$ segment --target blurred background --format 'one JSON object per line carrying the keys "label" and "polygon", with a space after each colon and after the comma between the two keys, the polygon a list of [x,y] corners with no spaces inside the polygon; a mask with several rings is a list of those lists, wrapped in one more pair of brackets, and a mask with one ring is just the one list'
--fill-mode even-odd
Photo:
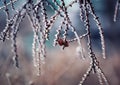
{"label": "blurred background", "polygon": [[[60,23],[60,16],[57,20],[53,26],[51,31],[50,32],[50,41],[46,42],[47,51],[47,55],[46,62],[44,69],[44,73],[41,77],[37,77],[34,73],[34,68],[32,62],[32,47],[33,33],[32,28],[28,19],[28,17],[24,17],[26,18],[21,22],[19,26],[20,30],[17,37],[18,53],[20,57],[19,56],[20,69],[16,69],[13,65],[12,57],[13,55],[11,51],[11,42],[10,40],[6,40],[5,42],[0,41],[0,85],[78,85],[78,84],[81,79],[81,78],[86,71],[89,66],[89,58],[84,61],[78,55],[76,51],[77,44],[76,42],[72,43],[70,43],[69,47],[68,47],[63,50],[59,46],[53,47],[53,41],[55,37],[56,31]],[[95,51],[97,57],[100,62],[100,65],[108,79],[108,82],[112,85],[120,85],[120,68],[119,64],[120,60],[120,44],[119,46],[120,41],[119,36],[120,38],[120,9],[117,16],[117,21],[115,22],[114,23],[113,19],[115,8],[116,0],[90,0],[93,4],[94,9],[103,27],[104,31],[106,49],[107,59],[102,59],[101,50],[99,31],[97,28],[95,21],[94,21],[92,16],[90,16],[90,23],[92,35],[93,50]],[[79,6],[78,4],[74,4],[72,8],[71,6],[68,10],[72,23],[77,29],[77,32],[81,35],[85,33],[84,24],[80,21],[79,10]],[[99,85],[98,80],[96,74],[89,74],[91,75],[87,79],[83,85]],[[6,22],[6,16],[4,11],[0,9],[0,33],[5,28]],[[17,10],[18,9],[19,9],[26,0],[19,0],[14,4]],[[50,8],[46,6],[49,17],[53,15],[54,11]],[[73,32],[69,32],[69,39],[74,38]],[[9,8],[10,14],[12,15],[15,13],[11,10],[10,6]],[[83,40],[83,45],[86,49],[86,42],[87,41]],[[65,0],[66,4],[68,4],[73,0]],[[0,0],[0,7],[4,6],[3,5],[2,1]],[[53,4],[51,1],[53,0],[47,0],[50,2]],[[87,57],[87,50],[85,50],[86,54]],[[7,0],[8,3],[11,0]],[[59,0],[57,1],[60,2]]]}

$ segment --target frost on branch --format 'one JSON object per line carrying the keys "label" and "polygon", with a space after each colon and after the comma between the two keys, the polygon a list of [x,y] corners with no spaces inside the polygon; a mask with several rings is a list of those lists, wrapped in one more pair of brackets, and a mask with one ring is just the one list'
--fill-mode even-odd
{"label": "frost on branch", "polygon": [[115,7],[114,17],[113,21],[116,22],[117,17],[118,13],[118,11],[120,8],[120,0],[117,0]]}
{"label": "frost on branch", "polygon": [[[105,44],[103,32],[103,29],[99,20],[96,14],[92,5],[91,0],[74,0],[70,3],[67,5],[66,6],[65,0],[60,0],[60,3],[58,3],[58,0],[52,0],[52,2],[51,2],[48,0],[37,0],[36,2],[33,0],[28,0],[19,8],[21,9],[16,9],[14,5],[17,0],[10,0],[10,2],[5,1],[7,0],[2,0],[3,5],[4,6],[0,7],[0,10],[4,10],[4,11],[6,14],[6,26],[0,35],[0,40],[4,42],[7,38],[8,39],[12,41],[12,51],[14,55],[13,58],[15,66],[18,68],[20,67],[19,57],[17,49],[17,35],[19,31],[21,28],[19,27],[20,23],[24,20],[25,17],[28,17],[31,24],[31,26],[33,29],[33,39],[32,48],[33,62],[36,72],[36,73],[38,76],[42,75],[44,70],[43,67],[45,63],[45,59],[47,58],[46,51],[46,46],[45,44],[47,40],[50,40],[50,36],[49,35],[51,31],[53,28],[52,26],[54,25],[56,20],[59,18],[61,18],[60,23],[57,28],[53,45],[55,46],[58,45],[63,47],[63,50],[65,47],[69,47],[71,42],[77,41],[78,47],[80,50],[79,52],[82,57],[82,59],[86,60],[86,57],[89,57],[91,61],[90,65],[86,73],[86,74],[83,75],[82,79],[79,84],[80,85],[82,85],[87,78],[90,74],[91,72],[95,72],[93,73],[97,74],[100,84],[101,85],[105,84],[108,85],[107,79],[106,78],[102,70],[99,65],[99,62],[92,47],[91,32],[91,26],[90,22],[89,15],[93,15],[92,16],[99,31],[99,33],[101,41],[101,46],[102,50],[103,58],[106,58],[105,51]],[[76,4],[80,5],[79,6],[80,16],[80,20],[84,23],[85,29],[82,29],[86,31],[86,33],[82,34],[80,34],[77,30],[77,29],[73,24],[73,22],[70,17],[70,13],[68,12],[68,8],[72,8],[71,7]],[[87,45],[89,52],[88,51],[88,56],[85,56],[84,50],[83,46],[81,42],[83,38],[87,38]],[[54,12],[55,13],[51,16],[49,16],[47,8],[47,6],[51,8]],[[11,6],[12,11],[16,12],[11,16],[10,13],[11,13],[8,8],[8,6]],[[69,32],[73,33],[75,38],[71,39],[70,37],[69,39]],[[115,20],[116,18],[118,7],[119,2],[117,2],[115,14]],[[78,28],[81,29],[83,28]]]}

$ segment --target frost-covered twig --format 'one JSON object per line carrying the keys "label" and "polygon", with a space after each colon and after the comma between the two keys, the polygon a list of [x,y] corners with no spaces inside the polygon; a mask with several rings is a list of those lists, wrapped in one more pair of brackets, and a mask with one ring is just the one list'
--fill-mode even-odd
{"label": "frost-covered twig", "polygon": [[[34,35],[33,40],[33,48],[32,46],[33,54],[33,62],[36,69],[37,73],[38,76],[42,75],[43,70],[42,66],[45,62],[46,53],[45,48],[45,43],[46,39],[45,36],[46,22],[45,25],[42,25],[43,21],[44,23],[45,21],[44,22],[45,16],[43,17],[44,19],[41,19],[41,16],[37,15],[39,14],[39,9],[41,8],[35,8],[34,4],[32,3],[31,2],[28,6],[29,9],[30,7],[30,10],[27,10],[27,13],[30,21],[33,28]],[[41,6],[37,6],[40,7],[42,8],[44,6],[39,5]]]}
{"label": "frost-covered twig", "polygon": [[120,8],[120,0],[117,0],[115,7],[114,16],[113,21],[116,22],[116,20],[119,8]]}
{"label": "frost-covered twig", "polygon": [[[10,1],[10,2],[6,4],[6,6],[10,5],[18,1],[19,0],[14,0]],[[5,6],[2,6],[1,8],[0,6],[0,10],[4,8],[5,8]]]}
{"label": "frost-covered twig", "polygon": [[[62,9],[61,8],[63,7],[58,8],[58,11],[51,3],[50,5],[49,1],[45,2],[56,12],[52,17],[51,15],[50,21],[49,19],[47,27],[48,31],[51,30],[52,25],[53,25],[58,17],[59,16],[63,17],[65,16],[61,14]],[[76,1],[78,0],[75,0],[73,1],[65,7],[68,9],[70,6],[71,8],[73,4],[78,2]],[[61,6],[57,3],[56,2],[56,0],[53,0],[53,2],[54,2],[58,5]],[[46,33],[48,34],[50,33]],[[49,35],[45,35],[47,36]]]}
{"label": "frost-covered twig", "polygon": [[[11,33],[11,37],[13,50],[14,55],[13,59],[15,63],[15,66],[18,67],[19,67],[18,57],[17,48],[16,40],[18,31],[19,31],[19,28],[18,27],[20,23],[23,19],[26,13],[25,14],[25,10],[24,13],[22,9],[21,11],[19,11],[18,15],[17,15],[14,23],[12,27],[11,28],[12,32]],[[20,13],[23,12],[23,14]]]}
{"label": "frost-covered twig", "polygon": [[104,34],[103,29],[99,20],[97,16],[94,11],[94,7],[93,7],[91,2],[89,1],[91,0],[88,0],[87,4],[88,2],[88,10],[89,8],[90,12],[93,16],[95,21],[96,21],[96,25],[98,26],[100,36],[102,48],[102,53],[104,60],[106,58],[105,49],[105,45]]}
{"label": "frost-covered twig", "polygon": [[[98,74],[99,81],[101,85],[103,85],[102,78],[104,80],[106,85],[109,85],[105,76],[104,75],[104,74],[101,69],[99,65],[99,60],[98,62],[97,58],[94,53],[92,47],[91,33],[90,29],[89,16],[89,12],[87,6],[88,1],[86,0],[84,0],[82,3],[82,4],[84,8],[83,8],[85,16],[85,20],[84,20],[86,28],[87,34],[86,32],[87,36],[87,40],[88,44],[86,45],[88,45],[89,53],[90,54],[88,54],[91,61],[90,66],[86,73],[87,74],[83,74],[85,75],[83,76],[81,81],[80,81],[79,85],[82,85],[86,79],[87,77],[91,72],[92,70],[93,72]],[[80,4],[81,6],[81,1]]]}

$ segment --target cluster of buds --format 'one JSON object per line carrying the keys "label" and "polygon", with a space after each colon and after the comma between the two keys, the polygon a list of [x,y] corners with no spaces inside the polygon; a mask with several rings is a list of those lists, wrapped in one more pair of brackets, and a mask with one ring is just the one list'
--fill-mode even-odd
{"label": "cluster of buds", "polygon": [[60,46],[63,46],[63,50],[64,48],[69,46],[69,44],[67,40],[63,40],[62,38],[58,38],[58,40],[57,41]]}

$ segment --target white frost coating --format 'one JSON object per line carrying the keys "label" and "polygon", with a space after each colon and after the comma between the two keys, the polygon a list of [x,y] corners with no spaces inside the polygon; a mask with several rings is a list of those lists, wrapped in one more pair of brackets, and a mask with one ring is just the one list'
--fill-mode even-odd
{"label": "white frost coating", "polygon": [[114,16],[113,21],[116,22],[116,20],[118,12],[120,6],[118,5],[120,5],[119,0],[117,0],[115,8]]}
{"label": "white frost coating", "polygon": [[81,43],[81,41],[76,31],[74,31],[74,33],[77,39],[78,45],[79,43],[79,47],[80,51],[79,49],[82,59],[86,59],[85,58],[83,50]]}
{"label": "white frost coating", "polygon": [[[82,48],[84,53],[85,51],[84,50],[85,49],[81,47],[79,46],[77,47],[76,48],[76,55],[79,57],[81,57],[82,53],[81,54],[82,50]],[[81,58],[85,59],[85,55],[84,57]]]}

